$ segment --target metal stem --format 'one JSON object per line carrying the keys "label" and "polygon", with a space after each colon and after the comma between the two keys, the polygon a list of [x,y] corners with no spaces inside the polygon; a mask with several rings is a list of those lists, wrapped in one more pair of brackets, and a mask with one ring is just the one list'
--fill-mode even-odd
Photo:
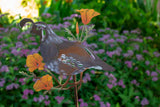
{"label": "metal stem", "polygon": [[[75,100],[75,107],[79,107],[78,100],[78,91],[76,83],[74,87]],[[76,75],[73,75],[73,78],[75,84],[76,82]]]}

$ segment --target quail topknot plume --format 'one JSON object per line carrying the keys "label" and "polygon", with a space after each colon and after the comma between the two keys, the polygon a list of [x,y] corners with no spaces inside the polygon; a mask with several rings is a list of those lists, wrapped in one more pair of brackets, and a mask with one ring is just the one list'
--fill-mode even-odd
{"label": "quail topknot plume", "polygon": [[42,22],[36,22],[34,23],[31,19],[25,18],[23,19],[22,19],[20,23],[20,27],[23,27],[27,22],[31,22],[32,23],[30,32],[33,34],[39,35],[41,39],[40,40],[40,51],[45,63],[47,67],[47,68],[56,73],[62,75],[75,75],[80,73],[86,70],[87,69],[93,68],[99,70],[114,71],[114,68],[103,61],[95,54],[94,54],[92,50],[83,45],[80,42],[63,40],[53,32],[53,31],[46,23]]}

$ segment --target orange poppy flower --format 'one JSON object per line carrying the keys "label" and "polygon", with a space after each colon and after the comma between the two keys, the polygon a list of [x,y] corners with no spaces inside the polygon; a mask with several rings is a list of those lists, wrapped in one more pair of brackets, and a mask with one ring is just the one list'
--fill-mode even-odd
{"label": "orange poppy flower", "polygon": [[82,21],[82,23],[86,25],[87,24],[90,22],[93,17],[100,15],[101,14],[97,12],[92,9],[80,9],[82,10],[77,10],[77,12],[80,12]]}
{"label": "orange poppy flower", "polygon": [[44,65],[46,64],[42,63],[43,59],[42,56],[41,56],[37,53],[36,53],[32,55],[28,55],[27,57],[26,64],[28,68],[29,66],[29,71],[32,72],[37,69],[39,70],[43,70],[44,69]]}
{"label": "orange poppy flower", "polygon": [[35,90],[35,91],[46,90],[50,90],[53,86],[52,76],[51,76],[47,74],[48,75],[46,75],[42,77],[38,80],[36,82],[33,87]]}
{"label": "orange poppy flower", "polygon": [[76,33],[79,34],[79,32],[78,21],[76,24]]}

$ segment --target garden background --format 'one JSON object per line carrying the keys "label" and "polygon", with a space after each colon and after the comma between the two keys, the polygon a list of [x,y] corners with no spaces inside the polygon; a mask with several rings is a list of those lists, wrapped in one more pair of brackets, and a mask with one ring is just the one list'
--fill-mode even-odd
{"label": "garden background", "polygon": [[[28,67],[26,67],[26,59],[27,55],[39,52],[39,48],[40,40],[39,36],[32,35],[28,30],[22,29],[19,27],[19,23],[22,18],[31,18],[35,21],[42,21],[50,25],[53,30],[57,35],[72,40],[71,35],[67,34],[64,28],[66,27],[71,30],[75,35],[76,31],[76,22],[79,22],[80,32],[82,28],[82,24],[80,14],[75,10],[80,9],[93,9],[101,14],[93,19],[87,26],[88,27],[95,25],[95,28],[90,33],[92,36],[85,41],[83,44],[91,49],[103,60],[108,64],[114,66],[115,71],[111,72],[92,70],[88,70],[84,72],[83,83],[81,88],[79,91],[79,101],[80,107],[137,107],[141,106],[146,107],[160,107],[160,37],[160,2],[157,0],[0,0],[0,79],[0,107],[26,107],[37,106],[44,107],[42,106],[57,107],[74,107],[74,95],[73,90],[61,91],[56,90],[46,94],[42,91],[37,92],[32,88],[35,81],[33,78],[26,79],[20,72],[25,72],[29,75]],[[45,72],[43,71],[37,73],[42,74]]]}

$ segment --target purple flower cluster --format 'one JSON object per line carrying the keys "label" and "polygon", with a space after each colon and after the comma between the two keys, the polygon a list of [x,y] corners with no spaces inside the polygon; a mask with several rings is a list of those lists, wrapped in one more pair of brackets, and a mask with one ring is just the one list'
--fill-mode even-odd
{"label": "purple flower cluster", "polygon": [[73,18],[79,17],[80,19],[81,16],[77,14],[72,14],[71,16],[65,17],[63,18],[64,22],[66,20],[73,20]]}
{"label": "purple flower cluster", "polygon": [[143,56],[140,54],[136,54],[136,57],[138,61],[144,60]]}
{"label": "purple flower cluster", "polygon": [[46,106],[50,104],[49,96],[48,95],[42,96],[44,95],[39,95],[39,97],[34,97],[33,100],[35,102],[44,102]]}
{"label": "purple flower cluster", "polygon": [[108,34],[104,35],[103,36],[103,37],[98,40],[100,41],[106,41],[107,40],[112,36]]}
{"label": "purple flower cluster", "polygon": [[83,41],[83,45],[92,49],[99,47],[96,45],[98,44],[93,43],[89,44],[85,41],[84,43]]}
{"label": "purple flower cluster", "polygon": [[61,96],[56,96],[55,98],[57,101],[59,105],[64,99],[64,97],[63,96],[59,97]]}
{"label": "purple flower cluster", "polygon": [[101,98],[97,95],[96,94],[93,96],[95,101],[101,101]]}
{"label": "purple flower cluster", "polygon": [[52,15],[49,13],[43,13],[42,16],[46,18],[50,18]]}
{"label": "purple flower cluster", "polygon": [[110,74],[106,72],[105,74],[109,79],[109,83],[107,83],[107,87],[110,89],[114,88],[113,87],[117,85],[116,81],[117,81],[116,77],[112,74],[110,72]]}
{"label": "purple flower cluster", "polygon": [[91,81],[90,74],[89,73],[85,73],[85,76],[83,78],[83,83],[88,83],[86,82]]}
{"label": "purple flower cluster", "polygon": [[19,32],[19,29],[14,27],[12,28],[11,28],[10,32]]}
{"label": "purple flower cluster", "polygon": [[31,94],[29,95],[33,95],[34,91],[33,93],[33,90],[25,89],[23,92],[22,98],[24,99],[28,99],[28,95]]}
{"label": "purple flower cluster", "polygon": [[9,69],[7,65],[3,65],[0,69],[0,72],[9,72]]}
{"label": "purple flower cluster", "polygon": [[143,98],[141,102],[141,105],[144,106],[149,104],[149,102],[147,98]]}
{"label": "purple flower cluster", "polygon": [[93,96],[95,101],[99,101],[100,107],[110,107],[110,103],[107,102],[105,105],[103,101],[101,101],[101,98],[97,95],[96,94]]}
{"label": "purple flower cluster", "polygon": [[160,55],[160,53],[158,52],[157,52],[152,53],[156,56],[154,57],[159,57]]}
{"label": "purple flower cluster", "polygon": [[131,81],[131,84],[133,84],[137,86],[139,86],[139,84],[135,79]]}
{"label": "purple flower cluster", "polygon": [[105,52],[105,50],[103,49],[99,49],[98,51],[94,51],[95,54],[101,54]]}
{"label": "purple flower cluster", "polygon": [[105,105],[103,101],[98,102],[100,103],[100,107],[110,107],[111,105],[111,104],[107,102]]}
{"label": "purple flower cluster", "polygon": [[123,80],[118,80],[120,81],[116,84],[122,87],[123,88],[125,88],[126,87],[123,82]]}
{"label": "purple flower cluster", "polygon": [[123,50],[119,47],[117,47],[116,50],[112,51],[107,51],[106,54],[110,57],[112,58],[113,54],[114,55],[120,56],[122,51]]}
{"label": "purple flower cluster", "polygon": [[136,96],[135,99],[137,99],[139,102],[140,100],[139,96]]}
{"label": "purple flower cluster", "polygon": [[5,83],[5,79],[3,78],[1,78],[0,81],[0,87],[3,87]]}
{"label": "purple flower cluster", "polygon": [[19,84],[13,83],[11,84],[7,86],[6,85],[6,90],[12,90],[14,87],[15,89],[19,88]]}
{"label": "purple flower cluster", "polygon": [[123,55],[125,57],[129,57],[133,56],[134,52],[132,50],[128,50],[126,54],[125,52]]}
{"label": "purple flower cluster", "polygon": [[78,101],[80,102],[80,107],[88,107],[88,104],[83,101],[83,99],[79,99]]}
{"label": "purple flower cluster", "polygon": [[21,84],[21,85],[25,85],[26,82],[25,81],[24,82],[25,78],[20,78],[19,81]]}
{"label": "purple flower cluster", "polygon": [[147,75],[152,77],[152,81],[157,81],[158,79],[158,73],[154,71],[150,72],[148,69],[146,72]]}
{"label": "purple flower cluster", "polygon": [[132,68],[132,61],[125,61],[125,65],[126,64],[128,68]]}

